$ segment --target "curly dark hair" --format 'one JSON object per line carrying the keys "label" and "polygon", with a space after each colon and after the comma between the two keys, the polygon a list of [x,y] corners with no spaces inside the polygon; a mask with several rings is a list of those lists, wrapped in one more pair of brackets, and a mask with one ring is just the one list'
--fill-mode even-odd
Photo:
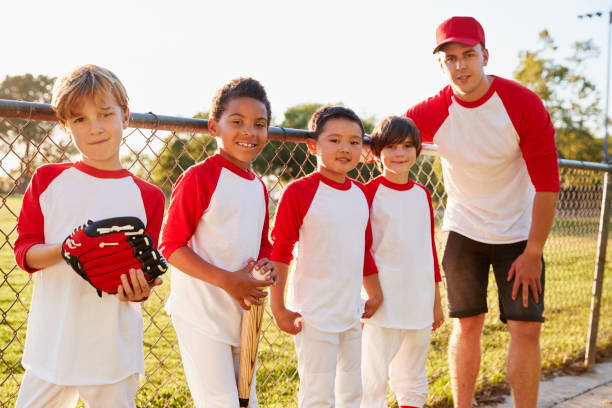
{"label": "curly dark hair", "polygon": [[317,140],[326,123],[329,119],[342,118],[352,121],[358,124],[361,130],[362,137],[365,133],[362,121],[356,113],[350,109],[342,106],[323,106],[313,113],[309,121],[308,126],[312,138]]}
{"label": "curly dark hair", "polygon": [[407,139],[411,140],[416,149],[417,158],[422,150],[422,143],[421,136],[418,129],[412,120],[406,117],[394,116],[388,116],[380,122],[372,132],[370,136],[370,147],[375,156],[379,158],[383,148],[388,145],[403,143]]}
{"label": "curly dark hair", "polygon": [[218,90],[212,101],[212,105],[210,111],[210,117],[218,121],[226,108],[230,100],[234,98],[245,97],[250,97],[263,103],[266,108],[268,125],[271,119],[271,107],[265,90],[259,81],[252,78],[246,78],[240,77],[231,81]]}

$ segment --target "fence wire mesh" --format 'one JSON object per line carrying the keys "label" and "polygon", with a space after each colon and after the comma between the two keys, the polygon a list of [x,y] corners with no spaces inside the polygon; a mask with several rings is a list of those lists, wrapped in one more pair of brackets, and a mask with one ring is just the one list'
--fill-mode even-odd
{"label": "fence wire mesh", "polygon": [[[546,309],[542,340],[542,360],[545,371],[568,366],[584,354],[590,310],[602,193],[602,171],[561,166],[561,191],[556,220],[545,250],[546,268]],[[43,163],[76,160],[77,152],[57,123],[4,117],[0,111],[0,314],[0,405],[7,408],[14,405],[24,370],[20,363],[34,278],[15,266],[12,249],[16,236],[16,225],[23,193],[35,168]],[[187,133],[179,126],[172,132],[172,121],[155,116],[155,130],[131,128],[126,131],[121,151],[122,164],[135,174],[157,185],[168,195],[174,181],[188,167],[214,153],[216,146],[214,139],[203,133]],[[169,292],[168,277],[166,283],[157,288],[143,307],[146,376],[141,380],[137,400],[138,407],[193,407],[182,368],[175,332],[163,307]],[[267,308],[260,347],[257,385],[260,407],[291,407],[296,405],[298,380],[293,342],[289,335],[279,332]],[[308,174],[316,168],[315,159],[308,154],[305,144],[297,142],[299,137],[286,137],[281,130],[252,165],[268,186],[273,211],[285,185],[292,179]],[[489,307],[482,343],[484,352],[478,387],[483,390],[503,383],[506,369],[505,357],[508,334],[499,319],[496,291],[490,278]],[[449,406],[450,394],[446,349],[452,324],[448,322],[434,334],[427,368],[431,386],[428,406]],[[445,200],[439,159],[434,155],[424,154],[413,168],[413,178],[428,187],[432,195],[437,225],[441,221]],[[604,282],[598,347],[609,348],[612,344],[612,279],[609,275]],[[350,176],[364,182],[379,174],[373,164],[360,164]],[[436,233],[439,255],[443,249],[443,235],[439,227]]]}

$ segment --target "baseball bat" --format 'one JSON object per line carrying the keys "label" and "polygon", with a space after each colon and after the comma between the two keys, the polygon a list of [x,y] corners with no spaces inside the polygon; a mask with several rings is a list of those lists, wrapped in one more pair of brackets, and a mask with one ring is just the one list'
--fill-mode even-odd
{"label": "baseball bat", "polygon": [[[242,320],[239,362],[238,385],[239,407],[248,407],[250,392],[254,375],[258,346],[260,338],[265,303],[261,305],[250,305],[250,310],[244,311]],[[266,276],[255,270],[251,271],[255,278],[261,280],[265,280]],[[263,287],[258,289],[264,290]]]}

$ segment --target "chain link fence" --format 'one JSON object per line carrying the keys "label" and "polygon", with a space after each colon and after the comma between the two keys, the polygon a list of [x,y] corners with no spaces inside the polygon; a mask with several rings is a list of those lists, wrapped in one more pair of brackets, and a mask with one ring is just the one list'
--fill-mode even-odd
{"label": "chain link fence", "polygon": [[[604,180],[609,166],[561,160],[561,191],[556,220],[545,251],[547,266],[545,323],[542,338],[542,360],[545,373],[573,366],[584,358],[588,336],[596,336],[598,349],[609,349],[612,345],[612,279],[603,280],[602,297],[595,304],[600,306],[599,314],[604,317],[589,330],[593,297]],[[12,251],[22,196],[36,167],[44,163],[75,160],[78,153],[62,131],[48,105],[0,100],[0,314],[0,407],[10,407],[14,405],[24,370],[20,363],[24,343],[33,278],[15,265]],[[216,147],[214,139],[206,135],[207,121],[201,120],[132,113],[121,151],[122,164],[135,174],[157,185],[168,195],[174,181],[188,167],[214,153]],[[140,407],[193,407],[182,368],[175,332],[163,307],[169,291],[168,276],[164,285],[157,288],[143,307],[146,376],[141,381],[136,403]],[[277,329],[268,308],[264,321],[257,376],[259,402],[262,407],[296,407],[298,378],[292,338]],[[268,144],[252,166],[268,186],[272,213],[287,181],[308,174],[316,168],[315,159],[309,155],[303,141],[307,135],[305,131],[272,127]],[[496,291],[490,278],[489,307],[483,338],[483,360],[477,386],[482,400],[491,388],[504,388],[508,334],[499,319]],[[450,405],[450,391],[446,351],[452,323],[448,321],[434,335],[427,369],[431,388],[428,407],[441,407]],[[413,178],[428,187],[431,193],[438,227],[442,217],[445,201],[440,162],[432,146],[426,146],[412,174]],[[379,174],[374,165],[361,163],[350,176],[364,182]],[[439,227],[436,233],[439,255],[443,250],[442,234]],[[600,271],[609,275],[609,267]],[[608,243],[602,242],[604,253]]]}

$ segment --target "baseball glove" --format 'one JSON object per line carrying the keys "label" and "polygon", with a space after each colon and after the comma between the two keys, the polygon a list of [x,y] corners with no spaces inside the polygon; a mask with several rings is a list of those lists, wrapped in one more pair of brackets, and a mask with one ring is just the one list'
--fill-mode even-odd
{"label": "baseball glove", "polygon": [[148,282],[167,271],[168,264],[161,254],[152,246],[153,242],[150,236],[144,234],[144,225],[138,217],[119,217],[100,220],[94,222],[90,220],[84,225],[76,228],[69,237],[65,239],[62,245],[62,255],[65,260],[81,277],[87,281],[98,291],[98,295],[102,296],[101,292],[112,294],[117,294],[117,287],[121,284],[120,275],[126,274],[129,281],[129,269],[142,269]]}

